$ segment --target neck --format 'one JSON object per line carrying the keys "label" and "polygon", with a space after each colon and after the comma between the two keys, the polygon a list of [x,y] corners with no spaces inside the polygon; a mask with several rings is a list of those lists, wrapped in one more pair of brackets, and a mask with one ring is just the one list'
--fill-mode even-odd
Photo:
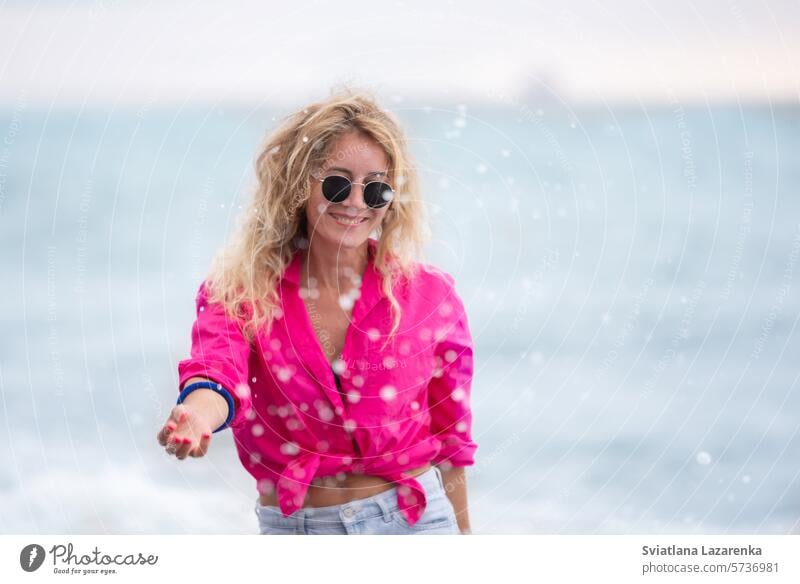
{"label": "neck", "polygon": [[341,290],[349,290],[352,286],[351,275],[362,276],[368,262],[369,249],[367,241],[357,248],[343,248],[331,246],[320,240],[316,240],[308,248],[303,265],[301,281],[303,286],[307,285],[309,277],[316,278],[318,287]]}

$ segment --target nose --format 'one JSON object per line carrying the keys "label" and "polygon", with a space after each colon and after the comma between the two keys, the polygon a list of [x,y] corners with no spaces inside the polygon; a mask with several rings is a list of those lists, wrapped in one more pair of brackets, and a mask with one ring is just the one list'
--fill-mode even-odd
{"label": "nose", "polygon": [[369,208],[364,199],[364,184],[352,182],[351,185],[351,191],[348,197],[343,203],[345,207],[351,207],[355,211]]}

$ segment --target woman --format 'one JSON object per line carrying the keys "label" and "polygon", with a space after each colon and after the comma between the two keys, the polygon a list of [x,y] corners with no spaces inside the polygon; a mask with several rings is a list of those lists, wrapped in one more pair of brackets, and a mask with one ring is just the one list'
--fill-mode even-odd
{"label": "woman", "polygon": [[234,241],[217,257],[209,276],[198,288],[190,358],[178,363],[180,396],[157,440],[179,459],[204,456],[213,433],[232,427],[240,461],[256,480],[259,496],[255,506],[261,533],[470,533],[464,466],[473,465],[476,445],[471,438],[470,386],[472,375],[472,342],[463,306],[450,275],[417,261],[423,238],[423,209],[405,139],[397,121],[363,92],[344,91],[289,116],[267,141],[256,163],[258,187]]}

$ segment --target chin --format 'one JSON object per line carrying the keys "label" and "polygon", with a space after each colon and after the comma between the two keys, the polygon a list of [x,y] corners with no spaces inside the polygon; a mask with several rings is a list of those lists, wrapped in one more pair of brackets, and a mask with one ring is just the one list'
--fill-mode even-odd
{"label": "chin", "polygon": [[338,248],[348,248],[355,249],[364,245],[368,239],[371,232],[365,228],[359,229],[359,233],[350,232],[345,234],[328,234],[327,239],[335,243]]}

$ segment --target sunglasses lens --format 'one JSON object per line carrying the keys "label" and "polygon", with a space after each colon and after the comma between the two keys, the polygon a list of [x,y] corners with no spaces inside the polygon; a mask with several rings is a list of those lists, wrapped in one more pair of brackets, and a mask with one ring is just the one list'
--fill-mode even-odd
{"label": "sunglasses lens", "polygon": [[322,183],[322,193],[327,200],[334,203],[340,203],[347,199],[350,193],[351,183],[346,177],[332,175],[334,176],[327,176]]}
{"label": "sunglasses lens", "polygon": [[364,190],[364,198],[367,205],[373,208],[379,208],[384,206],[391,202],[394,197],[394,193],[390,185],[380,182],[372,182],[367,184]]}

